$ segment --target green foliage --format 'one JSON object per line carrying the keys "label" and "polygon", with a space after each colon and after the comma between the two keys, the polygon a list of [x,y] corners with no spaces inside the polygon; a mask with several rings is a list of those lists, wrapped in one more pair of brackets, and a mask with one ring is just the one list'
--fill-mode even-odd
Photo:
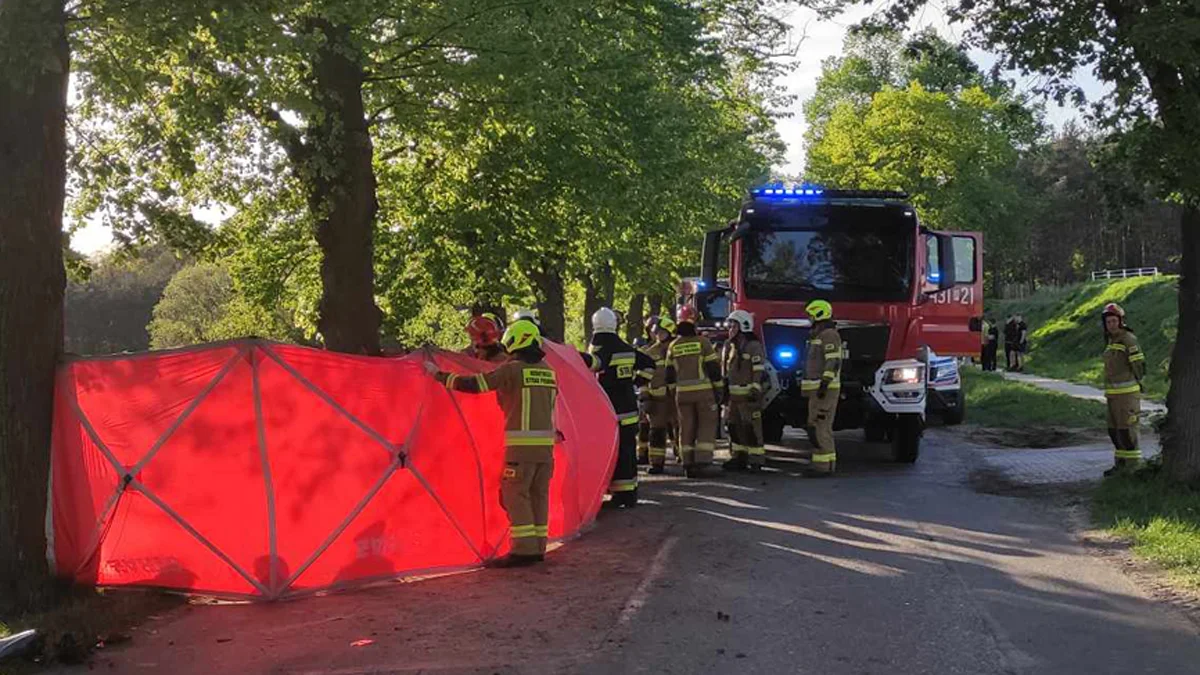
{"label": "green foliage", "polygon": [[1178,279],[1173,277],[1142,277],[1110,282],[1098,281],[1050,292],[1036,294],[1025,300],[989,303],[988,310],[999,323],[1013,313],[1023,314],[1030,328],[1030,353],[1026,363],[1027,369],[1047,376],[1097,386],[1102,386],[1103,371],[1102,362],[1103,336],[1100,326],[1099,312],[1107,302],[1117,302],[1126,310],[1129,321],[1147,358],[1147,393],[1156,398],[1164,398],[1169,387],[1168,366],[1174,343],[1174,329],[1178,316],[1177,293]]}
{"label": "green foliage", "polygon": [[147,325],[166,285],[184,263],[166,247],[160,245],[141,249],[134,249],[105,254],[87,263],[89,272],[85,279],[70,279],[65,292],[65,350],[71,353],[86,355],[145,350],[150,344]]}
{"label": "green foliage", "polygon": [[239,293],[226,267],[215,263],[199,263],[185,268],[176,273],[163,291],[162,298],[154,308],[152,321],[148,327],[151,345],[155,350],[234,338],[247,337],[271,338],[284,340],[296,337],[286,323],[286,317],[280,313],[273,313],[249,302]]}
{"label": "green foliage", "polygon": [[1104,421],[1104,404],[1094,401],[1082,400],[1022,383],[1004,379],[1000,374],[983,372],[965,368],[962,372],[964,388],[967,399],[968,420],[973,424],[988,427],[1019,429],[1034,427],[1060,427],[1094,429],[1102,428]]}

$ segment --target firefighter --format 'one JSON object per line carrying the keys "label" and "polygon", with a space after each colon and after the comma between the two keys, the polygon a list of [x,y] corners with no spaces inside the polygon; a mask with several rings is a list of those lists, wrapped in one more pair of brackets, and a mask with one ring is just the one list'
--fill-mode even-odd
{"label": "firefighter", "polygon": [[450,390],[474,394],[495,391],[505,418],[505,464],[501,485],[501,502],[511,521],[510,533],[511,551],[509,555],[488,563],[489,567],[521,567],[544,560],[548,533],[549,487],[553,471],[553,452],[557,434],[553,419],[558,388],[554,370],[545,362],[541,336],[536,324],[527,320],[517,320],[508,327],[500,342],[512,358],[489,373],[464,376],[438,371],[434,364],[426,363],[426,369]]}
{"label": "firefighter", "polygon": [[810,302],[805,309],[812,323],[808,344],[804,376],[801,383],[802,394],[808,398],[807,432],[814,449],[810,464],[804,473],[810,477],[832,476],[836,467],[836,453],[833,435],[833,425],[840,392],[840,375],[843,347],[842,341],[834,323],[831,303],[818,299]]}
{"label": "firefighter", "polygon": [[1107,303],[1102,311],[1106,347],[1103,357],[1104,367],[1108,433],[1114,445],[1115,455],[1114,466],[1103,473],[1107,477],[1127,469],[1135,468],[1141,463],[1141,454],[1138,444],[1138,418],[1140,410],[1140,394],[1143,389],[1142,381],[1145,374],[1145,356],[1138,344],[1136,337],[1126,324],[1124,310],[1115,303]]}
{"label": "firefighter", "polygon": [[654,375],[654,362],[646,354],[635,349],[617,335],[618,316],[611,308],[603,307],[592,314],[593,333],[588,353],[581,354],[587,364],[597,375],[598,381],[608,396],[617,415],[619,426],[618,458],[609,488],[612,498],[609,504],[618,508],[629,508],[637,505],[638,495],[636,438],[639,416],[638,403],[635,387],[642,382],[648,382]]}
{"label": "firefighter", "polygon": [[677,329],[675,322],[668,317],[660,317],[650,331],[655,341],[648,349],[647,353],[655,363],[654,377],[646,385],[639,389],[639,398],[644,404],[647,414],[649,426],[649,454],[650,466],[648,473],[656,475],[664,473],[668,437],[672,435],[676,422],[676,403],[674,399],[674,386],[667,383],[667,357],[668,349]]}
{"label": "firefighter", "polygon": [[[639,417],[637,437],[637,464],[641,466],[650,465],[650,435],[651,427],[647,408],[648,400],[639,394]],[[636,338],[631,345],[654,359],[651,351],[655,345],[654,338],[654,330],[660,318],[655,315],[646,318],[643,325],[644,329],[643,337]]]}
{"label": "firefighter", "polygon": [[472,345],[462,352],[479,360],[497,363],[508,361],[508,355],[500,344],[504,325],[496,315],[489,313],[484,313],[472,317],[466,328]]}
{"label": "firefighter", "polygon": [[678,448],[682,457],[686,476],[692,478],[707,475],[712,466],[716,427],[719,419],[717,406],[720,400],[720,378],[719,358],[708,339],[697,334],[695,323],[698,316],[694,307],[686,305],[679,308],[677,318],[677,336],[667,348],[667,382],[675,386],[678,420],[680,427]]}
{"label": "firefighter", "polygon": [[755,334],[753,315],[743,310],[734,310],[727,318],[728,339],[725,344],[722,358],[724,382],[726,388],[727,412],[732,458],[723,465],[726,470],[761,470],[765,462],[765,451],[762,432],[762,402],[766,377],[765,350]]}

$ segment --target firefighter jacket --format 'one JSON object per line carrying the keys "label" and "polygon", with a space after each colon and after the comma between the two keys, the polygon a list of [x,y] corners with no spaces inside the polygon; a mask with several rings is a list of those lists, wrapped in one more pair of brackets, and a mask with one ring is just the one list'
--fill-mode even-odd
{"label": "firefighter jacket", "polygon": [[719,358],[708,339],[702,336],[678,336],[667,348],[667,381],[674,384],[679,401],[688,400],[694,396],[694,392],[710,392],[720,380]]}
{"label": "firefighter jacket", "polygon": [[654,363],[654,375],[647,384],[646,393],[651,399],[663,399],[668,396],[669,390],[667,379],[667,355],[670,341],[658,342],[645,348],[644,352]]}
{"label": "firefighter jacket", "polygon": [[765,353],[762,343],[755,337],[747,337],[741,345],[737,346],[737,340],[730,340],[724,345],[723,372],[730,398],[760,400],[765,376]]}
{"label": "firefighter jacket", "polygon": [[1145,373],[1145,355],[1141,350],[1134,334],[1123,327],[1114,335],[1108,335],[1104,354],[1105,394],[1110,395],[1131,394],[1140,393],[1140,383]]}
{"label": "firefighter jacket", "polygon": [[636,424],[639,416],[635,387],[641,383],[650,381],[654,375],[654,362],[649,356],[633,347],[613,333],[598,333],[593,336],[588,353],[581,355],[590,368],[597,374],[597,380],[608,396],[621,426]]}
{"label": "firefighter jacket", "polygon": [[536,358],[519,358],[510,360],[488,373],[461,375],[439,372],[436,377],[451,390],[468,393],[484,393],[495,391],[505,418],[505,437],[507,450],[507,461],[545,461],[552,456],[556,435],[554,416],[557,393],[556,373],[541,357],[539,350]]}
{"label": "firefighter jacket", "polygon": [[840,389],[840,374],[842,361],[843,345],[840,335],[831,321],[813,326],[813,334],[808,341],[804,374],[801,384],[801,392],[806,394],[818,391],[823,380],[828,382],[828,388],[832,390]]}

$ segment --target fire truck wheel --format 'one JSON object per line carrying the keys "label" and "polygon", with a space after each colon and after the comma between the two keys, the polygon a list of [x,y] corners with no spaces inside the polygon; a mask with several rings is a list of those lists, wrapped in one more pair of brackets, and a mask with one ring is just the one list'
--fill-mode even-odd
{"label": "fire truck wheel", "polygon": [[914,463],[918,460],[922,430],[922,419],[917,415],[904,414],[897,417],[892,433],[892,452],[894,461],[902,463]]}

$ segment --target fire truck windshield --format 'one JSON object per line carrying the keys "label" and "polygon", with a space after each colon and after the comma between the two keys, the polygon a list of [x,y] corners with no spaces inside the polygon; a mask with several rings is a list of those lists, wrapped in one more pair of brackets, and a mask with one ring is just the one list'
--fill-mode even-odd
{"label": "fire truck windshield", "polygon": [[900,301],[908,298],[913,281],[915,225],[899,210],[888,208],[828,205],[796,209],[773,209],[758,220],[742,238],[743,279],[747,297],[767,300],[800,301],[819,297],[833,301]]}

